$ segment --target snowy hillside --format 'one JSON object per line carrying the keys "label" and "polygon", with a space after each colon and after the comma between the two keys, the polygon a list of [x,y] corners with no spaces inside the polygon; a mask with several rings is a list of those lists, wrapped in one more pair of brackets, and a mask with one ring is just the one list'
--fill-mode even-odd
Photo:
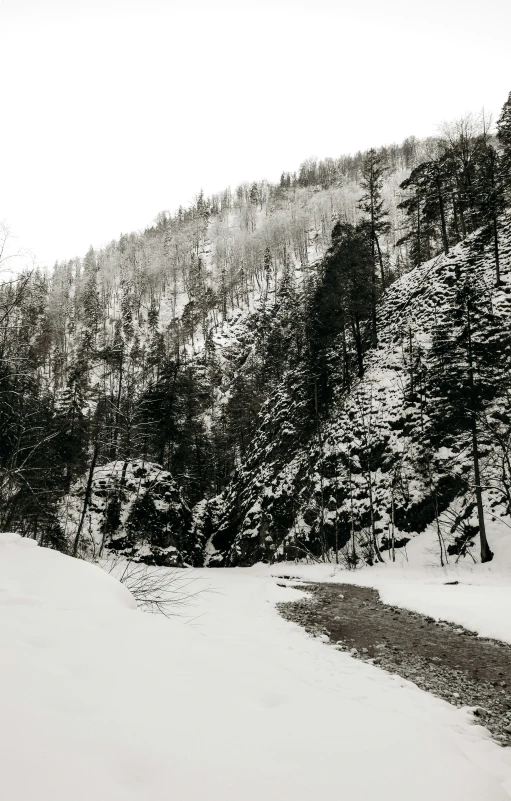
{"label": "snowy hillside", "polygon": [[[283,383],[266,404],[256,437],[236,479],[226,493],[226,508],[210,547],[211,564],[249,564],[260,559],[303,557],[321,552],[322,542],[341,551],[341,560],[350,567],[361,558],[377,561],[381,552],[401,545],[437,520],[437,562],[468,556],[463,545],[476,542],[478,528],[474,498],[474,483],[469,430],[457,420],[468,398],[458,393],[468,369],[466,345],[455,338],[464,334],[464,320],[460,320],[460,292],[470,287],[473,294],[471,327],[474,369],[485,393],[478,414],[482,468],[485,478],[484,501],[489,518],[503,515],[505,527],[510,523],[507,456],[510,438],[509,375],[511,364],[511,217],[503,223],[501,238],[502,283],[495,287],[493,246],[476,235],[449,252],[414,269],[387,289],[378,311],[379,347],[368,352],[364,377],[354,382],[348,393],[341,393],[323,426],[299,437],[296,432],[304,402],[298,372]],[[469,549],[477,559],[477,549]]]}
{"label": "snowy hillside", "polygon": [[273,604],[302,594],[276,585],[275,579],[209,571],[202,587],[220,590],[197,599],[190,616],[202,615],[199,626],[138,611],[128,591],[99,568],[37,546],[32,540],[0,534],[0,640],[3,682],[8,691],[1,695],[2,788],[9,801],[90,801],[187,799],[193,801],[204,798],[204,787],[213,799],[281,800],[284,796],[304,801],[314,798],[395,801],[453,801],[504,801],[511,794],[511,765],[508,752],[491,742],[485,729],[472,723],[472,716],[420,691],[410,683],[363,664],[304,635],[299,628],[280,619]]}

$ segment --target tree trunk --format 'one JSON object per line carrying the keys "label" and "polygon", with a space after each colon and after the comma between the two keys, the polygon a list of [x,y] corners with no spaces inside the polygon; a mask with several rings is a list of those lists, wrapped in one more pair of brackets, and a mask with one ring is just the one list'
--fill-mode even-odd
{"label": "tree trunk", "polygon": [[348,358],[347,348],[346,341],[346,333],[344,319],[343,317],[342,324],[342,347],[343,369],[343,383],[345,388],[349,393],[350,389],[350,380]]}
{"label": "tree trunk", "polygon": [[443,551],[445,547],[443,541],[443,539],[440,524],[438,509],[438,501],[437,496],[435,490],[434,496],[435,516],[436,526],[440,552],[440,562],[442,567],[444,567],[444,562]]}
{"label": "tree trunk", "polygon": [[371,344],[373,348],[376,348],[378,343],[377,336],[377,327],[376,304],[376,286],[375,263],[375,246],[374,237],[372,237],[372,259],[371,282]]}
{"label": "tree trunk", "polygon": [[120,412],[122,393],[122,383],[124,368],[124,357],[122,354],[119,366],[119,381],[117,394],[115,408],[115,420],[112,444],[111,457],[112,461],[117,459],[117,449],[120,425],[120,420],[121,416]]}
{"label": "tree trunk", "polygon": [[356,549],[355,532],[354,519],[353,496],[352,474],[351,467],[351,448],[348,455],[348,468],[349,472],[348,476],[350,495],[350,529],[352,553],[352,565],[354,569],[356,567],[357,559]]}
{"label": "tree trunk", "polygon": [[460,233],[458,221],[458,217],[456,199],[455,193],[453,190],[452,195],[453,219],[457,242],[459,242],[462,238]]}
{"label": "tree trunk", "polygon": [[395,526],[394,503],[394,491],[392,491],[391,504],[391,544],[392,562],[395,562]]}
{"label": "tree trunk", "polygon": [[367,474],[369,507],[370,517],[371,539],[374,552],[377,561],[384,562],[378,545],[375,522],[374,509],[372,475],[371,467],[372,453],[371,426],[372,402],[372,394],[371,396],[371,410],[369,413],[369,421],[365,431],[366,443],[368,447],[368,469]]}
{"label": "tree trunk", "polygon": [[480,532],[480,542],[481,562],[488,562],[492,560],[494,555],[489,546],[486,534],[480,477],[479,458],[478,449],[476,416],[472,413],[472,443],[474,470],[475,489],[478,515],[478,520]]}
{"label": "tree trunk", "polygon": [[496,278],[496,285],[501,286],[500,267],[499,242],[498,235],[498,226],[497,217],[494,213],[493,218],[493,223],[494,245],[495,264]]}
{"label": "tree trunk", "polygon": [[385,288],[385,281],[384,270],[383,259],[379,242],[376,232],[374,232],[374,237],[377,250],[381,276],[382,288],[382,292]]}
{"label": "tree trunk", "polygon": [[437,176],[436,180],[437,190],[437,195],[439,203],[441,222],[442,238],[444,250],[445,254],[447,255],[449,251],[449,246],[445,216],[445,212],[443,199],[441,189],[440,179]]}
{"label": "tree trunk", "polygon": [[420,267],[422,257],[421,248],[421,236],[420,215],[421,211],[420,204],[420,192],[417,187],[417,263]]}
{"label": "tree trunk", "polygon": [[362,342],[358,314],[355,314],[354,319],[352,319],[352,325],[353,335],[355,343],[357,356],[358,370],[358,376],[362,377],[364,373],[363,353],[362,346]]}
{"label": "tree trunk", "polygon": [[469,368],[469,383],[471,403],[471,419],[472,451],[474,470],[475,491],[480,535],[480,545],[481,559],[482,563],[491,561],[494,555],[489,546],[486,534],[480,475],[477,429],[476,406],[475,388],[472,351],[470,301],[467,301],[468,360]]}
{"label": "tree trunk", "polygon": [[317,389],[317,379],[314,383],[315,403],[315,418],[318,444],[320,455],[321,464],[320,473],[321,510],[321,514],[319,527],[323,561],[326,562],[331,560],[328,557],[328,549],[324,529],[324,477],[323,473],[324,469],[323,458],[323,444],[319,416]]}
{"label": "tree trunk", "polygon": [[78,547],[84,522],[90,499],[92,488],[93,475],[99,453],[99,443],[95,442],[94,449],[88,476],[82,511],[77,531],[74,540],[72,554],[75,558],[77,555]]}
{"label": "tree trunk", "polygon": [[372,477],[370,467],[368,473],[368,489],[369,505],[370,517],[371,539],[375,555],[377,561],[384,562],[378,546],[374,514],[374,508],[372,486]]}
{"label": "tree trunk", "polygon": [[415,392],[414,377],[413,354],[413,340],[411,327],[409,327],[409,347],[410,369],[410,395],[412,402],[414,399]]}

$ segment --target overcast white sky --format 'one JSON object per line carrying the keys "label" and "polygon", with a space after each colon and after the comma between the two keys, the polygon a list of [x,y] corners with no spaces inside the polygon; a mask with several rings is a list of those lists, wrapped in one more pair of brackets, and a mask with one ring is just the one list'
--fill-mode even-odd
{"label": "overcast white sky", "polygon": [[254,178],[276,180],[282,170],[294,170],[307,156],[333,156],[404,139],[407,135],[432,136],[440,122],[483,107],[497,116],[511,88],[511,2],[507,0],[279,0],[100,0],[0,0],[0,219],[8,222],[20,245],[31,248],[43,264],[83,254],[91,243],[98,247],[122,233],[146,227],[159,211],[188,204],[202,186],[207,194]]}

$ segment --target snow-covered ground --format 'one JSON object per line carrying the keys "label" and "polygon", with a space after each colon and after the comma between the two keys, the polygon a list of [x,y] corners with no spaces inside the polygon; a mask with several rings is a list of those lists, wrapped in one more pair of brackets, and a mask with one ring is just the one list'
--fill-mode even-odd
{"label": "snow-covered ground", "polygon": [[100,568],[36,546],[34,542],[11,535],[0,535],[0,717],[0,784],[3,798],[13,801],[195,801],[199,799],[260,801],[349,799],[353,801],[503,801],[511,795],[511,752],[492,743],[485,730],[471,723],[470,715],[426,694],[404,680],[389,675],[306,636],[300,628],[281,619],[275,609],[274,602],[297,597],[298,591],[277,586],[276,579],[246,569],[197,571],[195,588],[203,589],[185,617],[167,618],[138,611],[129,592]]}

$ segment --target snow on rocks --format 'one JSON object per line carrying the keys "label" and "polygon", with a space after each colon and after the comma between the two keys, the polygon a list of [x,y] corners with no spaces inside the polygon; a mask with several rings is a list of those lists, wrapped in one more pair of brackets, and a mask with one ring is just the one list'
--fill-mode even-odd
{"label": "snow on rocks", "polygon": [[511,766],[506,750],[493,745],[484,729],[470,724],[467,716],[401,680],[307,638],[299,628],[279,618],[274,603],[301,595],[297,590],[276,586],[275,580],[238,570],[198,572],[214,591],[196,599],[197,625],[138,612],[126,590],[98,568],[32,545],[12,535],[0,538],[0,643],[4,692],[0,695],[2,790],[8,801],[164,801],[198,801],[205,796],[223,801],[291,798],[295,801],[363,800],[436,801],[505,801],[511,788]]}
{"label": "snow on rocks", "polygon": [[[199,534],[191,531],[192,515],[173,476],[159,465],[139,459],[131,460],[118,460],[99,466],[94,470],[90,500],[87,507],[85,523],[82,527],[80,546],[88,558],[101,557],[110,550],[133,560],[157,565],[180,566],[184,562],[201,563],[203,543]],[[85,485],[79,481],[62,505],[61,515],[65,522],[65,533],[70,541],[74,541],[84,507]]]}

